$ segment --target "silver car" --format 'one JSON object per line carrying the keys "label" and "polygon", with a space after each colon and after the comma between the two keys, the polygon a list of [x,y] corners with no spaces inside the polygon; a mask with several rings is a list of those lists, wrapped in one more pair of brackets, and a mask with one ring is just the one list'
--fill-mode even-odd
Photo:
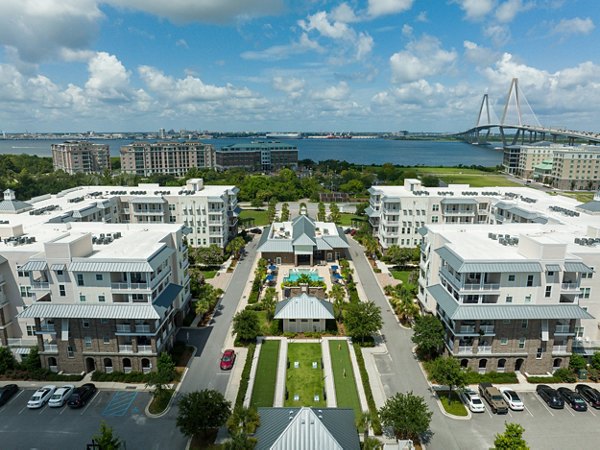
{"label": "silver car", "polygon": [[48,407],[61,407],[68,401],[72,394],[74,390],[74,385],[64,385],[56,390],[48,402]]}
{"label": "silver car", "polygon": [[53,385],[46,385],[36,391],[28,402],[27,407],[31,409],[40,408],[44,406],[48,402],[50,398],[54,393],[57,387]]}

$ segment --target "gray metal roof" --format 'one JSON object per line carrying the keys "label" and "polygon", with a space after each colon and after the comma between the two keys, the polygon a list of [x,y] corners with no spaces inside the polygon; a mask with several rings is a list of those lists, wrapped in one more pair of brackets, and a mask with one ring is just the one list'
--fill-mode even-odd
{"label": "gray metal roof", "polygon": [[34,208],[31,204],[24,202],[16,200],[4,200],[0,202],[0,213],[16,213]]}
{"label": "gray metal roof", "polygon": [[435,299],[438,305],[446,314],[452,320],[508,320],[529,319],[533,320],[538,319],[594,319],[591,315],[577,304],[551,304],[547,305],[525,304],[482,304],[470,305],[460,304],[439,284],[427,288],[429,292]]}
{"label": "gray metal roof", "polygon": [[315,224],[313,220],[306,215],[300,215],[293,219],[292,224],[292,238],[294,241],[304,234],[305,235],[312,239],[315,235]]}
{"label": "gray metal roof", "polygon": [[316,246],[316,244],[315,239],[310,237],[306,234],[302,234],[295,238],[294,237],[293,244],[293,245],[312,246]]}
{"label": "gray metal roof", "polygon": [[29,261],[22,266],[21,265],[20,270],[25,271],[42,271],[47,269],[48,265],[47,266],[47,261],[43,260],[45,261]]}
{"label": "gray metal roof", "polygon": [[290,253],[294,252],[292,242],[288,239],[269,239],[271,240],[266,240],[266,242],[258,247],[258,251],[263,252],[273,252]]}
{"label": "gray metal roof", "polygon": [[479,203],[473,198],[443,198],[440,203],[444,205],[451,204],[471,205]]}
{"label": "gray metal roof", "polygon": [[539,262],[523,261],[481,261],[465,262],[449,248],[442,247],[435,250],[450,266],[460,273],[494,272],[517,273],[534,273],[542,271],[542,266]]}
{"label": "gray metal roof", "polygon": [[69,271],[74,272],[99,272],[97,273],[106,272],[154,272],[154,270],[150,264],[146,261],[134,262],[136,261],[126,261],[122,262],[116,261],[102,261],[87,260],[83,261],[74,261],[69,264]]}
{"label": "gray metal roof", "polygon": [[62,271],[66,270],[66,264],[52,264],[50,268],[53,271]]}
{"label": "gray metal roof", "polygon": [[35,302],[17,316],[20,318],[53,318],[57,319],[64,318],[113,319],[158,319],[162,317],[151,304],[131,304],[127,303],[121,304],[86,304],[82,303],[64,304],[49,302]]}
{"label": "gray metal roof", "polygon": [[380,215],[380,211],[375,211],[372,207],[368,206],[370,207],[365,208],[365,214],[369,217],[379,217]]}
{"label": "gray metal roof", "polygon": [[255,435],[257,441],[256,450],[326,450],[342,449],[347,450],[360,450],[360,443],[354,420],[354,413],[352,409],[332,408],[324,408],[320,409],[304,407],[302,408],[258,408],[260,423]]}
{"label": "gray metal roof", "polygon": [[592,201],[578,205],[577,206],[576,208],[591,212],[600,212],[600,201],[594,200],[592,200]]}
{"label": "gray metal roof", "polygon": [[593,273],[593,270],[585,264],[581,262],[565,262],[564,267],[565,265],[565,272],[574,272],[589,273]]}
{"label": "gray metal roof", "polygon": [[558,272],[561,271],[561,266],[558,264],[546,264],[545,267],[546,271]]}
{"label": "gray metal roof", "polygon": [[345,237],[342,230],[341,235],[335,236],[330,235],[328,236],[323,236],[321,239],[325,241],[329,245],[333,248],[349,248],[349,245],[345,239]]}
{"label": "gray metal roof", "polygon": [[176,299],[179,294],[183,289],[183,286],[172,283],[169,283],[167,287],[163,291],[153,302],[153,305],[164,308],[167,308],[172,305],[173,301]]}
{"label": "gray metal roof", "polygon": [[130,203],[135,204],[161,204],[166,203],[166,200],[161,196],[148,196],[146,197],[135,197],[129,200]]}
{"label": "gray metal roof", "polygon": [[276,309],[274,319],[334,319],[333,309],[333,305],[327,301],[302,293],[301,295],[284,300],[280,302],[276,305]]}
{"label": "gray metal roof", "polygon": [[317,238],[316,240],[316,244],[317,250],[332,250],[332,248],[326,241],[321,238]]}
{"label": "gray metal roof", "polygon": [[94,205],[92,205],[73,211],[72,216],[73,217],[77,218],[81,218],[101,211],[102,210]]}

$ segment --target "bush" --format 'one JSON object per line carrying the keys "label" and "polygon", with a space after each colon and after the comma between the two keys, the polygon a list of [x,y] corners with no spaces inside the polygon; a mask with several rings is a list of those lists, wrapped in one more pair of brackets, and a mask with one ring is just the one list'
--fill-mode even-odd
{"label": "bush", "polygon": [[47,381],[78,381],[82,380],[84,375],[80,374],[60,374],[49,371],[49,370],[41,368],[33,371],[29,371],[21,369],[16,369],[7,371],[2,378],[8,380],[24,380]]}
{"label": "bush", "polygon": [[564,381],[560,378],[555,376],[530,376],[528,377],[527,378],[528,382],[534,384],[544,384],[561,383]]}
{"label": "bush", "polygon": [[600,370],[600,352],[596,351],[591,358],[590,364],[592,368],[599,370]]}
{"label": "bush", "polygon": [[482,382],[488,382],[498,384],[513,384],[518,383],[517,375],[513,372],[506,372],[502,373],[496,372],[491,372],[480,374],[471,370],[467,370],[466,384],[478,384]]}
{"label": "bush", "polygon": [[251,292],[248,298],[248,303],[251,304],[255,304],[258,302],[259,296],[259,292],[257,291],[251,291]]}
{"label": "bush", "polygon": [[255,344],[249,344],[247,348],[248,350],[246,360],[243,371],[241,376],[240,385],[238,391],[235,403],[235,408],[242,408],[244,400],[248,387],[250,372],[254,355],[255,349]]}
{"label": "bush", "polygon": [[103,373],[105,372],[94,371],[92,375],[92,381],[105,382],[141,383],[146,383],[148,380],[148,376],[141,372],[133,372],[127,373],[121,372]]}
{"label": "bush", "polygon": [[560,379],[564,382],[569,383],[574,383],[578,380],[572,370],[565,368],[559,368],[554,372],[553,376]]}
{"label": "bush", "polygon": [[574,371],[578,371],[587,367],[587,363],[586,359],[582,356],[578,354],[575,353],[571,355],[569,363],[569,368],[573,370]]}
{"label": "bush", "polygon": [[371,416],[371,425],[375,435],[382,435],[382,428],[378,413],[378,411],[374,401],[369,381],[368,373],[367,373],[360,346],[356,343],[353,344],[360,373],[367,402]]}

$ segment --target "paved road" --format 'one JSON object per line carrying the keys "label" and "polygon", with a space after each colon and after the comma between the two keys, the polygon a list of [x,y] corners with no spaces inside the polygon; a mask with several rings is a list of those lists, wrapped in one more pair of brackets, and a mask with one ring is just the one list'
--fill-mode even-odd
{"label": "paved road", "polygon": [[191,364],[185,379],[179,392],[188,392],[205,389],[214,389],[224,394],[229,380],[230,372],[221,371],[219,367],[219,361],[231,322],[245,286],[249,281],[249,276],[256,253],[257,237],[246,246],[247,255],[238,264],[231,282],[222,299],[220,309],[214,318],[214,324],[208,327],[195,329],[184,328],[178,332],[178,340],[186,341],[189,331],[189,343],[196,346],[198,350]]}
{"label": "paved road", "polygon": [[434,433],[426,448],[435,450],[439,449],[448,450],[466,448],[460,446],[450,428],[454,423],[441,414],[424,377],[414,358],[412,351],[411,331],[399,326],[383,294],[364,254],[363,248],[353,239],[349,239],[352,259],[365,292],[369,293],[369,299],[375,302],[382,310],[383,326],[381,330],[387,344],[388,353],[375,357],[377,368],[380,374],[385,393],[388,398],[399,392],[411,392],[424,397],[433,413],[431,428]]}

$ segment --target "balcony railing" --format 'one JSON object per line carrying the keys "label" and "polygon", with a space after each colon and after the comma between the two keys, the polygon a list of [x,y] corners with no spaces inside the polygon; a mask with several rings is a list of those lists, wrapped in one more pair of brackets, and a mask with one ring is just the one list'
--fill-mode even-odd
{"label": "balcony railing", "polygon": [[479,329],[481,330],[479,331],[485,334],[494,334],[494,325],[480,325]]}
{"label": "balcony railing", "polygon": [[48,282],[32,282],[31,285],[31,290],[46,290],[50,288],[50,283]]}
{"label": "balcony railing", "polygon": [[51,353],[58,353],[58,348],[57,344],[52,344],[44,343],[43,347],[44,351],[44,352]]}
{"label": "balcony railing", "polygon": [[496,283],[488,283],[486,284],[464,284],[462,288],[464,290],[473,290],[477,291],[486,290],[498,290],[500,289],[500,285]]}
{"label": "balcony railing", "polygon": [[473,354],[473,349],[472,345],[468,346],[459,346],[458,349],[458,354],[461,355],[469,355]]}
{"label": "balcony railing", "polygon": [[122,282],[118,282],[116,283],[111,283],[111,288],[117,290],[149,290],[150,288],[147,283],[132,283]]}
{"label": "balcony railing", "polygon": [[552,352],[555,353],[566,353],[567,351],[567,345],[554,345],[552,348]]}
{"label": "balcony railing", "polygon": [[556,325],[555,333],[562,334],[571,332],[570,331],[570,325],[566,325],[562,324],[564,325]]}
{"label": "balcony railing", "polygon": [[459,333],[464,334],[471,334],[475,333],[475,327],[474,325],[468,326],[462,325],[464,326],[460,326],[460,328]]}
{"label": "balcony railing", "polygon": [[492,352],[492,347],[490,346],[483,346],[479,345],[477,350],[477,354],[491,354]]}
{"label": "balcony railing", "polygon": [[119,352],[122,353],[132,353],[133,351],[133,346],[131,345],[119,345]]}
{"label": "balcony railing", "polygon": [[105,372],[108,373],[113,373],[113,368],[112,366],[108,366],[106,367],[105,368]]}
{"label": "balcony railing", "polygon": [[38,344],[38,340],[34,338],[8,338],[7,341],[7,345],[10,347],[30,347],[37,346]]}
{"label": "balcony railing", "polygon": [[44,334],[45,333],[55,333],[55,326],[52,324],[43,324],[45,325],[41,325],[36,331],[36,333]]}
{"label": "balcony railing", "polygon": [[131,331],[131,326],[128,324],[117,324],[116,327],[116,332],[121,333],[130,333]]}
{"label": "balcony railing", "polygon": [[561,290],[566,291],[579,291],[580,289],[578,283],[562,283],[561,286]]}
{"label": "balcony railing", "polygon": [[145,354],[150,354],[154,353],[151,345],[138,345],[138,353]]}
{"label": "balcony railing", "polygon": [[135,331],[138,333],[150,333],[150,325],[136,325],[135,327]]}
{"label": "balcony railing", "polygon": [[58,366],[54,365],[50,365],[49,368],[50,371],[54,373],[57,373],[58,371]]}

